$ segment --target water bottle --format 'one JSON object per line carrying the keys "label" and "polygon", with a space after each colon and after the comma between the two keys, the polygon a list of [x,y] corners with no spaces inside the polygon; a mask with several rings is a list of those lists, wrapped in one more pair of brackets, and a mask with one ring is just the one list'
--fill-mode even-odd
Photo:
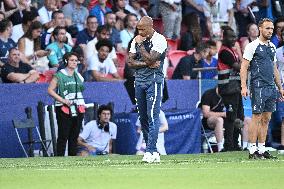
{"label": "water bottle", "polygon": [[208,153],[208,145],[206,141],[204,141],[202,145],[203,154],[204,153]]}

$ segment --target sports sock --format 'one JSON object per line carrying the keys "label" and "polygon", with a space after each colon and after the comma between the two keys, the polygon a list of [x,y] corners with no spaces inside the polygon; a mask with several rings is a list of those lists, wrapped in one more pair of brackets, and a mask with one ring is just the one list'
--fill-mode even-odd
{"label": "sports sock", "polygon": [[265,151],[265,143],[258,143],[258,150],[260,154],[263,154]]}
{"label": "sports sock", "polygon": [[217,143],[218,148],[218,152],[220,152],[223,148],[223,142],[219,142],[221,143]]}
{"label": "sports sock", "polygon": [[248,142],[247,141],[243,141],[243,144],[242,149],[248,148]]}
{"label": "sports sock", "polygon": [[249,148],[249,153],[252,154],[256,151],[257,151],[256,143],[250,143]]}

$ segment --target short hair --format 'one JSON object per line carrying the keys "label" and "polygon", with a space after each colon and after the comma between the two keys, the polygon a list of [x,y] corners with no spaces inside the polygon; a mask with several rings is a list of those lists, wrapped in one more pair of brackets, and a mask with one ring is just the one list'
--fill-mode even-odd
{"label": "short hair", "polygon": [[22,22],[23,24],[27,24],[28,22],[32,22],[38,15],[34,12],[30,11],[27,11],[23,12]]}
{"label": "short hair", "polygon": [[228,37],[230,33],[234,32],[234,30],[230,27],[226,28],[223,30],[223,38],[224,38]]}
{"label": "short hair", "polygon": [[268,18],[264,18],[260,20],[258,24],[258,27],[261,27],[262,26],[264,22],[269,22],[273,23],[274,22],[270,19]]}
{"label": "short hair", "polygon": [[89,15],[87,18],[87,23],[89,19],[96,18],[98,20],[96,16],[92,15]]}
{"label": "short hair", "polygon": [[56,14],[63,14],[63,11],[61,10],[57,10],[53,12],[51,18],[54,19],[56,19],[54,18],[58,15]]}
{"label": "short hair", "polygon": [[247,33],[252,25],[256,25],[257,27],[257,24],[255,23],[251,23],[247,25],[246,29]]}
{"label": "short hair", "polygon": [[95,46],[98,52],[100,48],[104,46],[107,46],[109,48],[109,52],[111,52],[113,47],[113,45],[111,41],[107,39],[101,39],[103,40],[99,40],[96,44]]}
{"label": "short hair", "polygon": [[55,28],[53,32],[52,31],[53,35],[57,36],[60,30],[63,29],[66,31],[66,28],[63,26],[59,26],[55,27]]}
{"label": "short hair", "polygon": [[102,33],[102,31],[106,31],[110,32],[111,31],[109,26],[105,25],[100,25],[99,27],[98,25],[97,32],[98,33]]}
{"label": "short hair", "polygon": [[99,117],[104,110],[110,111],[111,117],[113,113],[113,110],[111,106],[112,105],[107,104],[109,105],[102,104],[104,105],[100,105],[97,112],[97,117],[99,121]]}
{"label": "short hair", "polygon": [[206,43],[208,46],[209,47],[213,46],[216,47],[216,42],[212,40],[208,40]]}
{"label": "short hair", "polygon": [[208,44],[206,43],[199,43],[196,48],[195,51],[196,53],[200,53],[205,50],[209,48]]}
{"label": "short hair", "polygon": [[17,47],[13,47],[8,50],[9,54],[13,51],[16,50],[20,51],[19,50]]}
{"label": "short hair", "polygon": [[7,28],[12,26],[12,22],[8,19],[6,18],[1,21],[0,22],[0,33],[1,33],[5,32]]}

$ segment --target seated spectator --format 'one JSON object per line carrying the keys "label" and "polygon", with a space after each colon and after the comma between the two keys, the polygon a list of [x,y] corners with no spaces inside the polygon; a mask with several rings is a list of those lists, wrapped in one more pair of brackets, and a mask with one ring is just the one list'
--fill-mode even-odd
{"label": "seated spectator", "polygon": [[14,48],[13,48],[9,50],[9,54],[8,61],[2,68],[1,73],[2,81],[5,83],[32,83],[37,81],[39,77],[39,75],[37,71],[33,70],[33,68],[29,65],[22,62],[21,63],[20,56],[20,52],[18,49]]}
{"label": "seated spectator", "polygon": [[193,68],[202,68],[203,65],[201,61],[207,57],[209,52],[209,48],[207,44],[199,44],[196,48],[195,52],[191,55],[188,55],[182,58],[175,69],[173,74],[172,79],[182,79],[184,80],[197,79],[198,73],[197,71],[193,71]]}
{"label": "seated spectator", "polygon": [[259,36],[259,32],[258,27],[255,23],[252,23],[248,25],[247,28],[247,35],[248,35],[247,39],[242,42],[241,44],[242,52],[244,52],[244,50],[247,44],[253,41]]}
{"label": "seated spectator", "polygon": [[57,9],[56,0],[44,0],[44,6],[43,6],[38,10],[39,18],[40,16],[40,21],[46,29],[48,29],[53,26],[52,19],[52,15],[53,11],[56,11]]}
{"label": "seated spectator", "polygon": [[84,53],[83,49],[79,46],[74,46],[76,47],[73,47],[71,52],[72,52],[76,53],[78,57],[78,61],[79,61],[77,66],[78,68],[77,70],[84,78],[86,80],[85,78],[88,78],[85,76],[87,73],[87,65],[86,61],[87,61],[84,55]]}
{"label": "seated spectator", "polygon": [[19,0],[17,6],[19,7],[16,12],[12,14],[9,18],[9,20],[14,24],[12,25],[17,25],[22,23],[23,16],[26,12],[30,12],[37,17],[39,16],[38,13],[37,9],[31,5],[31,1],[29,0]]}
{"label": "seated spectator", "polygon": [[197,14],[193,13],[191,13],[185,17],[185,21],[184,21],[187,28],[187,30],[181,37],[181,41],[179,49],[180,50],[186,51],[194,49],[200,42],[201,44],[202,36],[202,32],[200,26],[199,20]]}
{"label": "seated spectator", "polygon": [[132,13],[136,15],[139,21],[143,16],[147,16],[148,15],[146,10],[141,6],[138,0],[129,0],[129,4],[126,5],[125,9]]}
{"label": "seated spectator", "polygon": [[217,52],[217,48],[216,43],[215,41],[208,41],[207,43],[210,48],[209,52],[207,56],[207,57],[202,60],[203,66],[201,67],[206,68],[216,68],[213,70],[202,71],[202,79],[216,79],[217,77],[217,68],[218,60],[213,56],[216,56]]}
{"label": "seated spectator", "polygon": [[97,121],[95,120],[89,122],[84,126],[82,131],[79,135],[78,140],[77,139],[79,148],[78,155],[81,156],[96,155],[111,154],[113,150],[114,140],[116,139],[117,133],[117,125],[114,123],[110,121],[113,112],[111,107],[106,105],[101,105],[98,110],[97,117]]}
{"label": "seated spectator", "polygon": [[0,21],[0,59],[2,63],[0,63],[0,67],[2,67],[6,61],[8,57],[9,51],[11,48],[16,47],[16,43],[10,38],[12,33],[12,22],[7,19],[3,19],[5,20]]}
{"label": "seated spectator", "polygon": [[[106,39],[104,39],[99,41],[96,45],[96,48],[98,52],[95,56],[92,56],[88,63],[89,66],[88,69],[91,72],[92,80],[99,81],[116,81],[121,80],[114,63],[108,56],[108,55],[112,50],[112,42]],[[109,75],[113,76],[111,77],[107,76]]]}
{"label": "seated spectator", "polygon": [[[52,34],[54,30],[57,26],[64,27],[66,26],[65,21],[64,15],[62,11],[60,10],[56,11],[55,10],[52,14],[52,25],[48,30],[44,32],[41,38],[41,46],[43,49],[47,47],[46,46],[53,42],[54,42],[54,37],[53,39]],[[72,48],[74,45],[73,40],[71,34],[66,31],[67,44],[71,46]]]}
{"label": "seated spectator", "polygon": [[109,12],[113,12],[112,11],[109,7],[108,8],[106,4],[107,0],[99,0],[99,3],[90,10],[90,15],[95,16],[97,18],[99,26],[104,25],[105,23],[104,15]]}
{"label": "seated spectator", "polygon": [[[160,119],[160,124],[158,137],[156,145],[158,153],[161,155],[167,155],[165,147],[164,131],[165,133],[168,129],[168,123],[165,114],[162,110],[160,110],[159,121]],[[137,131],[140,135],[136,145],[137,155],[143,155],[145,151],[146,147],[146,146],[142,131],[141,130],[141,123],[139,119],[139,117],[136,122],[137,130]]]}
{"label": "seated spectator", "polygon": [[53,34],[55,41],[47,46],[46,49],[47,51],[48,49],[51,51],[48,57],[50,65],[50,67],[59,67],[62,63],[63,65],[62,60],[63,56],[66,52],[70,52],[72,48],[72,47],[65,43],[66,39],[66,31],[65,27],[59,26],[58,26],[54,29]]}
{"label": "seated spectator", "polygon": [[11,37],[17,44],[18,42],[18,40],[26,33],[32,22],[36,21],[38,20],[38,16],[31,12],[25,12],[22,19],[23,21],[23,22],[14,26],[13,27],[12,35]]}
{"label": "seated spectator", "polygon": [[125,29],[120,32],[120,36],[122,41],[122,47],[124,50],[125,51],[127,50],[128,46],[129,43],[134,36],[136,28],[138,21],[137,16],[135,14],[131,13],[125,17],[124,24]]}
{"label": "seated spectator", "polygon": [[84,29],[85,21],[86,21],[89,14],[89,12],[86,7],[83,6],[84,0],[72,0],[72,1],[62,7],[62,12],[63,10],[64,15],[68,22],[67,26],[73,25],[77,27],[78,31],[80,31]]}
{"label": "seated spectator", "polygon": [[117,20],[116,25],[116,27],[120,32],[123,28],[124,30],[124,20],[129,13],[130,13],[129,11],[125,9],[126,4],[126,0],[115,0],[114,2],[114,6],[112,8],[112,12],[115,13]]}
{"label": "seated spectator", "polygon": [[182,1],[180,0],[161,0],[160,5],[159,3],[160,12],[161,14],[164,27],[164,34],[166,38],[176,39],[178,38],[179,39],[180,38],[180,34],[182,17]]}
{"label": "seated spectator", "polygon": [[226,116],[226,111],[224,111],[225,107],[221,97],[218,92],[218,88],[214,88],[208,90],[203,93],[201,100],[201,108],[203,115],[202,123],[204,128],[210,129],[214,129],[215,136],[217,141],[218,151],[219,152],[223,149],[224,129],[223,127],[224,119]]}
{"label": "seated spectator", "polygon": [[87,43],[95,38],[96,32],[98,25],[97,18],[94,16],[88,16],[87,19],[87,24],[85,29],[79,32],[76,38],[76,44],[74,45],[81,45],[81,47],[85,47],[85,46]]}
{"label": "seated spectator", "polygon": [[38,21],[36,21],[32,23],[27,31],[19,40],[18,44],[19,50],[23,55],[23,56],[22,60],[26,63],[33,65],[35,64],[37,59],[43,59],[47,60],[44,62],[46,63],[45,67],[48,68],[48,60],[46,56],[49,54],[49,51],[43,50],[41,50],[40,41],[40,37],[42,29],[42,24]]}
{"label": "seated spectator", "polygon": [[274,23],[274,33],[271,39],[271,41],[275,46],[276,48],[280,47],[278,46],[280,41],[281,41],[281,31],[284,27],[284,16],[277,18]]}
{"label": "seated spectator", "polygon": [[[96,47],[97,42],[103,39],[110,39],[110,28],[108,26],[104,25],[97,27],[97,33],[95,38],[89,42],[87,44],[86,48],[84,50],[87,61],[88,63],[89,59],[97,53]],[[109,54],[109,58],[113,60],[116,65],[117,60],[117,56],[116,53],[115,48],[112,48],[112,50]]]}
{"label": "seated spectator", "polygon": [[104,24],[106,25],[110,28],[110,32],[111,36],[110,39],[112,42],[116,50],[116,51],[120,52],[122,51],[123,53],[122,44],[122,43],[120,35],[120,31],[119,31],[115,28],[116,20],[116,15],[114,13],[108,12],[110,13],[106,13],[105,18],[106,23]]}
{"label": "seated spectator", "polygon": [[235,30],[236,30],[236,28],[234,22],[234,13],[232,0],[205,0],[203,5],[204,13],[206,20],[207,28],[210,33],[211,38],[212,36],[216,37],[220,35],[220,27],[225,25],[229,26]]}

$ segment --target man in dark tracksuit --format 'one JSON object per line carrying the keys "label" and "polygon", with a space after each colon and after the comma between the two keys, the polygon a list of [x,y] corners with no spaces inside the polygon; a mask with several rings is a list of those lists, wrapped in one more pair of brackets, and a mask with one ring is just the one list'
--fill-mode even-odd
{"label": "man in dark tracksuit", "polygon": [[[250,69],[251,73],[250,89],[250,94],[252,101],[252,121],[249,127],[249,159],[271,159],[276,158],[269,153],[269,152],[265,150],[265,142],[267,134],[268,126],[272,113],[276,108],[277,91],[275,85],[276,85],[282,98],[284,97],[284,91],[282,87],[280,77],[276,63],[276,48],[270,41],[274,28],[273,23],[270,19],[264,18],[258,23],[260,34],[258,38],[247,45],[244,52],[241,70],[242,91],[241,92],[242,96],[248,96],[247,83],[247,70]],[[258,146],[255,144],[258,143]]]}
{"label": "man in dark tracksuit", "polygon": [[240,63],[238,58],[232,47],[233,47],[237,39],[236,35],[233,30],[229,28],[229,29],[224,30],[223,35],[223,39],[221,48],[218,55],[218,84],[219,92],[222,97],[224,104],[226,108],[226,116],[224,122],[224,126],[225,130],[224,135],[224,151],[233,151],[240,150],[238,143],[238,139],[240,132],[240,128],[235,127],[234,121],[238,118],[242,120],[244,119],[243,110],[242,99],[240,91],[240,78],[239,74],[240,68]]}
{"label": "man in dark tracksuit", "polygon": [[159,120],[159,115],[161,103],[164,78],[164,75],[162,70],[167,46],[167,42],[164,36],[156,32],[153,28],[153,22],[151,18],[147,16],[141,18],[137,25],[138,35],[134,39],[131,44],[128,63],[129,66],[136,69],[135,74],[135,95],[138,107],[139,117],[141,123],[141,127],[146,143],[146,152],[143,157],[142,161],[150,163],[155,162],[160,162],[160,157],[157,151],[156,144],[160,125]]}

